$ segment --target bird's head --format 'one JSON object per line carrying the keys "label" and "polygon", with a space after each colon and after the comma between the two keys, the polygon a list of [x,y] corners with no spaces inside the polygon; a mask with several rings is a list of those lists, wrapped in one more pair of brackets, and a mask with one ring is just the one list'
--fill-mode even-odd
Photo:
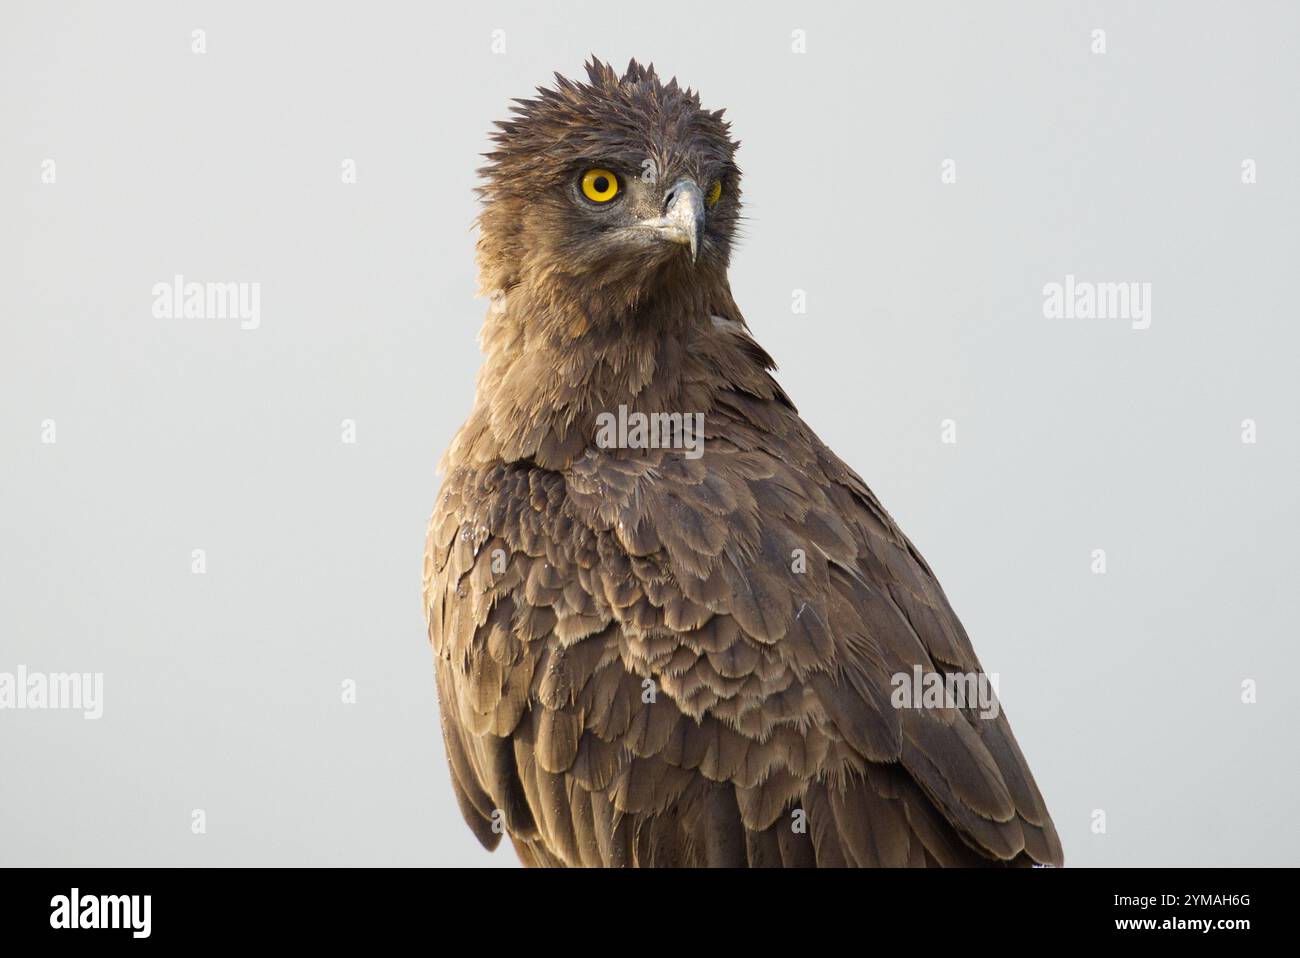
{"label": "bird's head", "polygon": [[685,291],[724,281],[740,207],[739,171],[733,159],[737,146],[721,113],[702,109],[697,93],[679,87],[675,78],[663,84],[652,69],[632,61],[623,76],[594,58],[587,66],[588,83],[573,82],[557,74],[554,88],[541,88],[535,98],[515,101],[512,117],[498,123],[482,174],[479,254],[482,283],[487,292],[523,286],[547,290],[547,296],[579,299],[589,313],[603,301],[616,311],[678,287]]}

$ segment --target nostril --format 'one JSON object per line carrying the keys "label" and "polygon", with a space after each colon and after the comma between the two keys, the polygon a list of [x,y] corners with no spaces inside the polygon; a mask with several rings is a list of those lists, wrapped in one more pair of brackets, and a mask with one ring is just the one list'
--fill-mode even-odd
{"label": "nostril", "polygon": [[663,207],[663,211],[665,214],[672,204],[679,192],[679,186],[675,185],[665,194]]}

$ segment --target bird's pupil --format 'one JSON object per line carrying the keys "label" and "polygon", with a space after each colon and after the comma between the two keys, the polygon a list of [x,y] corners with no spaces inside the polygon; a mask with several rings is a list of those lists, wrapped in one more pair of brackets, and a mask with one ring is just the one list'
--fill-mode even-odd
{"label": "bird's pupil", "polygon": [[597,192],[602,193],[606,192],[608,188],[608,182],[607,178],[602,176],[595,179],[593,186]]}

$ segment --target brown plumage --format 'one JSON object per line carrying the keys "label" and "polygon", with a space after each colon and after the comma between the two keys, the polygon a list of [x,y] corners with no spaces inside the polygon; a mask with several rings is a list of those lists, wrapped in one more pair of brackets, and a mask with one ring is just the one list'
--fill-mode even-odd
{"label": "brown plumage", "polygon": [[[818,440],[770,374],[772,360],[751,337],[728,288],[727,267],[740,206],[739,175],[727,124],[692,94],[633,61],[623,77],[593,59],[586,85],[560,78],[500,125],[485,174],[479,255],[482,289],[494,299],[481,336],[486,355],[473,410],[444,459],[445,479],[430,523],[425,560],[425,597],[452,782],[465,820],[488,849],[507,834],[525,865],[909,866],[1060,863],[1062,854],[1052,821],[1006,721],[959,707],[894,708],[891,677],[920,666],[925,673],[981,673],[969,640],[928,566],[859,477]],[[608,448],[597,440],[600,414],[702,413],[702,456],[680,448]],[[591,169],[596,196],[618,187],[614,199],[593,201],[582,184]]]}

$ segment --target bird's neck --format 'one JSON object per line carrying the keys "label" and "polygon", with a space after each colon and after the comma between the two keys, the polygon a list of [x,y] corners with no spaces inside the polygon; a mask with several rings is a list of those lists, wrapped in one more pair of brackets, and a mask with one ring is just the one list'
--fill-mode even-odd
{"label": "bird's neck", "polygon": [[531,460],[544,468],[563,469],[593,447],[600,414],[673,413],[709,415],[721,393],[738,387],[750,391],[772,383],[766,371],[771,362],[743,331],[743,324],[725,283],[718,289],[647,298],[616,314],[599,314],[549,295],[545,301],[521,288],[494,300],[480,338],[486,357],[480,375],[474,411],[454,442],[444,463]]}

